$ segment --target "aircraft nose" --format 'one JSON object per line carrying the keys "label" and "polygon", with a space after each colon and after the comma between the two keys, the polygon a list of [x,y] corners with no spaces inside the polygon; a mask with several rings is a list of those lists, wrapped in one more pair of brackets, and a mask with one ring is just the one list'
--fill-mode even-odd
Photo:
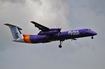
{"label": "aircraft nose", "polygon": [[97,33],[93,31],[90,33],[93,35],[97,35]]}

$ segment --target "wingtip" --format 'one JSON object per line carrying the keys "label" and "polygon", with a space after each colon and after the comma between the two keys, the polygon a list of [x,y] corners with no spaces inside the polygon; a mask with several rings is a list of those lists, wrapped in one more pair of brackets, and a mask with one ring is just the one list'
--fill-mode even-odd
{"label": "wingtip", "polygon": [[3,24],[6,25],[8,24]]}
{"label": "wingtip", "polygon": [[31,23],[36,24],[38,23],[34,21],[30,21]]}
{"label": "wingtip", "polygon": [[11,24],[8,23],[3,24],[7,26]]}
{"label": "wingtip", "polygon": [[35,23],[35,21],[30,21],[31,23]]}
{"label": "wingtip", "polygon": [[5,25],[9,24],[7,23],[3,24]]}

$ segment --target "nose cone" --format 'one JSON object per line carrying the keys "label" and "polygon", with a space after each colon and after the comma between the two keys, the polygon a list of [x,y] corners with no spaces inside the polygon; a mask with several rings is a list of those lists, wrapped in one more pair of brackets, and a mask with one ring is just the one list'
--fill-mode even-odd
{"label": "nose cone", "polygon": [[97,33],[93,31],[90,33],[93,35],[97,35]]}

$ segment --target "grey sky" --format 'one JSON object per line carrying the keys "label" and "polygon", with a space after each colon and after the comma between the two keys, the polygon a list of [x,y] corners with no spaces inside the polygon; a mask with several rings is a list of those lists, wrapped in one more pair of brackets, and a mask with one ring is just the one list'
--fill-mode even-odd
{"label": "grey sky", "polygon": [[[1,31],[0,40],[0,69],[105,69],[105,59],[104,61],[105,55],[105,45],[105,36],[103,35],[105,31],[104,23],[105,21],[105,7],[104,9],[105,3],[104,5],[105,1],[103,0],[78,0],[80,1],[72,0],[1,0],[0,3],[0,33]],[[86,28],[90,28],[98,33],[98,34],[93,41],[89,38],[78,39],[77,41],[72,41],[68,40],[63,43],[63,47],[64,48],[60,49],[58,47],[59,42],[55,42],[44,44],[26,44],[16,43],[12,42],[12,37],[9,28],[3,25],[3,24],[8,22],[12,24],[18,25],[23,29],[22,31],[23,33],[36,34],[38,33],[38,29],[33,26],[30,22],[32,20],[34,20],[46,26],[51,27],[62,27],[64,31],[65,30],[71,29]]]}
{"label": "grey sky", "polygon": [[5,3],[6,2],[17,3],[25,3],[26,0],[1,0],[1,2]]}

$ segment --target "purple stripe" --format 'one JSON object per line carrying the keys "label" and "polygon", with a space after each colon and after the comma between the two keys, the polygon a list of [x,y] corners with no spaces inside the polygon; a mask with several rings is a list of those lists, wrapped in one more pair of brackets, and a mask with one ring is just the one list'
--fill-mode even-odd
{"label": "purple stripe", "polygon": [[30,35],[30,39],[32,43],[37,43],[37,36],[35,35]]}

